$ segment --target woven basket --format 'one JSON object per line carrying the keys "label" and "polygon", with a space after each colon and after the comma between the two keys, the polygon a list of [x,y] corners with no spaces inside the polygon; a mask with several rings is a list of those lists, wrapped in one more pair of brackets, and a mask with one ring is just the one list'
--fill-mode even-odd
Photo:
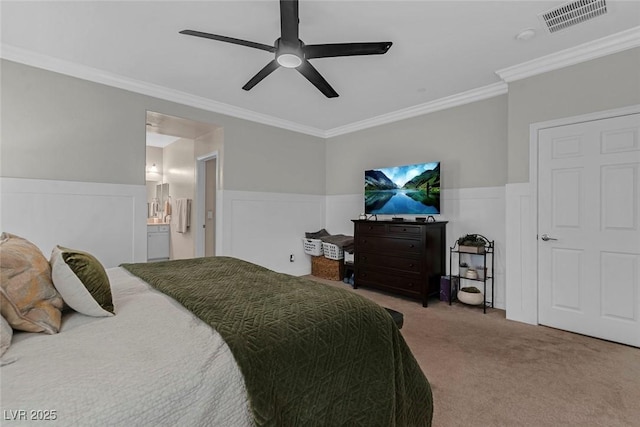
{"label": "woven basket", "polygon": [[314,256],[312,259],[312,275],[318,277],[330,280],[341,281],[344,276],[344,263],[340,260],[335,260],[329,259],[323,256]]}
{"label": "woven basket", "polygon": [[458,300],[466,304],[473,305],[479,305],[483,304],[484,298],[483,293],[473,293],[464,291],[464,287],[458,291],[457,296]]}

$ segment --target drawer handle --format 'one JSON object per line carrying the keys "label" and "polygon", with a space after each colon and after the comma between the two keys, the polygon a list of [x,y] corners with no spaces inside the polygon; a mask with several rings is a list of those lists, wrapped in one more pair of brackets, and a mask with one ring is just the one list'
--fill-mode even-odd
{"label": "drawer handle", "polygon": [[414,265],[415,264],[411,263],[410,262],[409,267],[414,267]]}
{"label": "drawer handle", "polygon": [[414,248],[414,244],[410,244],[409,246],[410,248]]}
{"label": "drawer handle", "polygon": [[413,287],[413,283],[408,283],[408,287]]}
{"label": "drawer handle", "polygon": [[405,232],[408,230],[405,228],[403,228],[403,231]]}

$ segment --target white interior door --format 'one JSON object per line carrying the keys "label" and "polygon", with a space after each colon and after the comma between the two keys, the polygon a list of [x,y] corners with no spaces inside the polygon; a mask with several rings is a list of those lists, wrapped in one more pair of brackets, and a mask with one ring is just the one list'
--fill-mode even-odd
{"label": "white interior door", "polygon": [[640,113],[540,130],[538,144],[538,270],[539,323],[553,327],[640,347]]}

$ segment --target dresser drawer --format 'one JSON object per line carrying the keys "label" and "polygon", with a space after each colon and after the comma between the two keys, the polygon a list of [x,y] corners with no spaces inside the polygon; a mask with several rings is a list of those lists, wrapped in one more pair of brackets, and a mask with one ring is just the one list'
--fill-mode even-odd
{"label": "dresser drawer", "polygon": [[356,234],[367,235],[373,234],[374,235],[383,235],[387,233],[386,224],[382,223],[377,223],[373,221],[369,222],[361,223],[356,224]]}
{"label": "dresser drawer", "polygon": [[388,229],[389,233],[393,233],[399,235],[404,235],[417,236],[422,233],[422,228],[419,226],[413,225],[389,224]]}
{"label": "dresser drawer", "polygon": [[407,277],[393,274],[383,273],[365,268],[359,268],[356,273],[355,282],[357,286],[365,286],[369,285],[379,289],[383,289],[402,294],[415,297],[422,296],[425,280],[418,277]]}
{"label": "dresser drawer", "polygon": [[356,255],[358,265],[368,269],[392,269],[403,273],[414,274],[421,274],[424,269],[424,265],[418,257],[412,257],[408,256],[400,257],[391,257],[383,254],[364,252],[359,252]]}
{"label": "dresser drawer", "polygon": [[420,237],[414,238],[396,238],[370,235],[372,236],[358,236],[356,243],[356,252],[378,252],[383,255],[390,256],[399,253],[411,253],[418,254],[423,251],[423,245]]}

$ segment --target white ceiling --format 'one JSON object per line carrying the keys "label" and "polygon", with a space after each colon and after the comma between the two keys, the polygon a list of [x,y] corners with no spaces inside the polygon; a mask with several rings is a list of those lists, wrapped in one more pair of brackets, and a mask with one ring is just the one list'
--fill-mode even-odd
{"label": "white ceiling", "polygon": [[[240,88],[274,57],[272,53],[236,45],[178,34],[179,30],[190,29],[244,39],[271,45],[279,35],[279,6],[276,0],[246,1],[45,1],[1,1],[2,57],[9,59],[146,92],[161,95],[213,110],[321,135],[376,119],[386,120],[468,91],[504,92],[504,83],[496,72],[640,26],[640,1],[608,1],[608,14],[552,35],[543,29],[537,15],[563,3],[559,1],[347,1],[300,0],[300,38],[307,44],[371,41],[392,41],[393,45],[386,55],[312,59],[312,63],[339,94],[339,98],[327,99],[295,70],[280,68],[248,92]],[[535,28],[537,35],[529,41],[519,41],[514,37],[526,28]]]}
{"label": "white ceiling", "polygon": [[156,147],[163,148],[180,139],[182,139],[178,136],[174,136],[161,134],[153,132],[146,132],[146,145]]}

